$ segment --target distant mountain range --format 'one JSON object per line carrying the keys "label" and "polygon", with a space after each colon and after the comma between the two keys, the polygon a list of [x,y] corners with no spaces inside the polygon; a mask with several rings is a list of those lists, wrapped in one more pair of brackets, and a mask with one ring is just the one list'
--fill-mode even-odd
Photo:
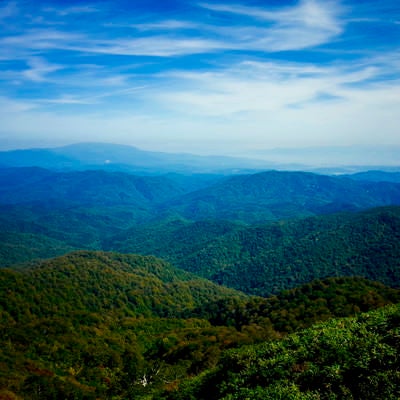
{"label": "distant mountain range", "polygon": [[213,173],[217,172],[230,173],[242,169],[261,169],[270,168],[278,164],[258,160],[219,156],[201,156],[189,154],[177,154],[145,151],[132,146],[101,143],[81,143],[63,147],[44,149],[33,149],[6,151],[0,152],[0,166],[7,167],[28,167],[32,166],[60,170],[77,170],[100,169],[111,171],[121,171],[145,174],[156,174],[169,172],[190,173]]}
{"label": "distant mountain range", "polygon": [[296,148],[259,149],[251,152],[243,153],[246,157],[261,159],[276,163],[313,166],[321,171],[329,171],[331,167],[336,167],[337,172],[341,170],[338,167],[342,166],[341,173],[347,173],[357,172],[357,170],[374,169],[386,169],[399,170],[400,160],[400,146],[396,145],[376,145],[374,146],[362,145],[356,146],[323,146]]}
{"label": "distant mountain range", "polygon": [[360,181],[379,182],[393,182],[400,183],[400,172],[388,172],[377,170],[371,170],[369,171],[365,171],[348,175],[342,175],[345,177],[356,180]]}
{"label": "distant mountain range", "polygon": [[[131,146],[105,143],[80,143],[61,147],[53,148],[15,150],[0,152],[0,167],[23,167],[34,166],[51,169],[62,170],[74,170],[103,169],[109,171],[121,171],[144,174],[156,174],[169,172],[190,173],[222,173],[227,174],[269,169],[292,170],[305,170],[324,173],[350,173],[375,169],[391,171],[399,171],[400,161],[399,157],[400,149],[386,146],[379,148],[325,148],[261,150],[253,152],[246,157],[208,156],[202,156],[182,153],[178,154],[147,151]],[[377,157],[381,160],[381,164],[377,164]]]}

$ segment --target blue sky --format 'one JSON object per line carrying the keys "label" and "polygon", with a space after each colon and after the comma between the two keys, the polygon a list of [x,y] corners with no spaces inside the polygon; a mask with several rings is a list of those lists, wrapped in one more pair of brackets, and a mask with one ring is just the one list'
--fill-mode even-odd
{"label": "blue sky", "polygon": [[0,149],[56,146],[79,142],[109,142],[133,145],[145,149],[203,154],[242,154],[256,150],[280,147],[400,145],[400,2],[392,0],[338,1],[334,0],[268,1],[181,1],[177,0],[119,1],[4,1],[0,2]]}

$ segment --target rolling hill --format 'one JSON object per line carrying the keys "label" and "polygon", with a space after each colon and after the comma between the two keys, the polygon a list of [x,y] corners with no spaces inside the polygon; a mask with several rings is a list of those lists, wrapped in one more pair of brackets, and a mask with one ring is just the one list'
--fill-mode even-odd
{"label": "rolling hill", "polygon": [[400,286],[400,233],[400,207],[394,206],[374,209],[356,213],[342,213],[264,224],[248,227],[241,225],[223,222],[176,223],[160,228],[159,231],[144,228],[140,234],[128,230],[110,239],[107,244],[109,249],[126,252],[149,252],[166,259],[177,266],[224,285],[250,293],[264,296],[308,282],[314,279],[332,276],[361,276],[393,286]]}
{"label": "rolling hill", "polygon": [[365,171],[356,173],[349,175],[344,175],[349,178],[360,181],[379,182],[391,182],[400,183],[400,172],[392,172],[376,170]]}
{"label": "rolling hill", "polygon": [[14,320],[29,318],[30,313],[44,316],[54,314],[60,316],[79,311],[108,312],[112,311],[125,316],[173,316],[187,309],[198,307],[207,299],[230,295],[241,296],[238,292],[217,285],[174,267],[153,257],[112,253],[80,251],[48,260],[37,262],[21,270],[15,271],[0,269],[2,275],[1,304],[7,309],[14,309],[9,304],[22,299],[30,303],[29,310],[19,310],[17,315],[9,314]]}
{"label": "rolling hill", "polygon": [[400,380],[398,372],[400,365],[398,355],[400,348],[398,337],[400,310],[400,306],[396,305],[350,318],[330,321],[289,336],[279,341],[271,341],[260,344],[232,350],[226,353],[216,368],[189,379],[177,388],[166,391],[160,398],[164,400],[173,400],[194,399],[198,400],[285,399],[301,400],[314,399],[355,399],[376,400],[397,399],[400,393]]}
{"label": "rolling hill", "polygon": [[[347,210],[355,211],[374,206],[400,203],[400,184],[385,182],[357,182],[351,179],[318,175],[310,173],[269,171],[262,173],[221,178],[203,189],[194,190],[198,177],[163,176],[141,177],[119,172],[93,171],[58,172],[34,168],[0,169],[0,232],[4,240],[0,246],[0,258],[3,267],[37,258],[47,257],[63,254],[73,249],[110,250],[128,253],[139,253],[161,257],[181,268],[195,273],[219,283],[253,294],[268,295],[321,277],[359,275],[391,285],[398,285],[399,219],[397,207],[356,214],[352,213],[330,216],[329,212]],[[200,185],[213,178],[200,176]],[[328,215],[309,219],[304,217],[320,214]],[[279,220],[274,224],[264,224],[272,220]]]}
{"label": "rolling hill", "polygon": [[294,219],[346,210],[354,211],[372,207],[400,203],[400,184],[387,182],[359,182],[349,179],[319,175],[310,173],[269,171],[261,173],[225,177],[218,175],[187,175],[171,174],[160,176],[139,176],[119,172],[95,171],[81,171],[59,172],[33,167],[0,169],[0,230],[5,240],[1,254],[9,254],[9,260],[2,258],[2,265],[7,266],[14,262],[26,261],[29,255],[42,257],[43,253],[39,251],[28,251],[23,255],[15,245],[15,238],[19,235],[21,247],[34,245],[34,235],[38,235],[38,248],[47,240],[50,256],[64,253],[63,246],[67,249],[102,249],[158,255],[179,263],[178,257],[188,261],[189,252],[194,255],[210,242],[243,224],[261,224],[268,221]]}
{"label": "rolling hill", "polygon": [[0,204],[30,204],[34,203],[47,204],[65,204],[69,207],[80,205],[100,206],[121,205],[129,205],[141,207],[148,207],[153,204],[162,202],[185,193],[184,187],[166,177],[142,177],[118,172],[92,171],[56,172],[34,167],[12,169],[0,169]]}
{"label": "rolling hill", "polygon": [[170,396],[185,378],[198,376],[208,369],[217,367],[224,358],[224,351],[256,343],[266,342],[333,316],[345,316],[383,306],[399,300],[399,292],[381,285],[358,278],[341,278],[315,282],[269,299],[250,297],[236,291],[222,287],[175,268],[157,258],[113,253],[79,251],[45,261],[34,263],[22,270],[0,269],[0,397],[7,399],[29,398],[34,400],[55,398],[92,400],[100,398],[129,399],[161,399],[166,389]]}
{"label": "rolling hill", "polygon": [[374,183],[357,181],[339,177],[335,177],[303,172],[267,171],[257,174],[233,176],[208,187],[182,196],[167,202],[163,208],[179,214],[188,219],[223,219],[253,223],[269,220],[274,220],[323,214],[346,210],[352,211],[385,205],[400,204],[400,185],[395,183],[381,182]]}

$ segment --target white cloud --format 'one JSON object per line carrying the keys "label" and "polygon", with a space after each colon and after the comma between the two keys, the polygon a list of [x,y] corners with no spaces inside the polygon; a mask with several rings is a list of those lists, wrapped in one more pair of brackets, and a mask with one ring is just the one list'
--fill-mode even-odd
{"label": "white cloud", "polygon": [[287,26],[296,25],[315,27],[340,33],[341,29],[340,17],[343,11],[338,2],[313,0],[301,0],[297,5],[268,11],[264,8],[260,8],[237,5],[230,5],[203,3],[198,4],[202,7],[219,12],[232,13],[272,22]]}
{"label": "white cloud", "polygon": [[343,67],[316,67],[312,65],[305,64],[261,62],[243,62],[229,69],[217,72],[197,72],[185,73],[179,72],[169,75],[174,81],[173,89],[160,94],[158,98],[168,109],[178,108],[180,112],[192,115],[215,116],[221,115],[226,116],[240,113],[263,112],[273,112],[277,110],[283,110],[295,104],[308,102],[317,98],[323,93],[335,97],[345,99],[348,92],[347,85],[362,82],[375,76],[376,68],[364,68],[348,71]]}
{"label": "white cloud", "polygon": [[39,57],[30,57],[27,62],[30,68],[22,72],[22,76],[26,79],[36,82],[44,82],[48,80],[48,75],[52,73],[60,70],[64,68],[63,66],[49,63],[44,59]]}
{"label": "white cloud", "polygon": [[0,60],[19,60],[28,59],[41,56],[44,57],[49,51],[61,49],[69,43],[81,40],[84,38],[81,34],[65,32],[59,30],[47,29],[31,29],[18,34],[0,36]]}
{"label": "white cloud", "polygon": [[148,37],[135,39],[116,39],[99,41],[89,40],[81,44],[63,45],[63,49],[90,53],[114,55],[138,55],[164,57],[195,54],[213,52],[217,50],[227,48],[224,44],[215,40],[190,38],[177,38],[162,36],[152,36]]}
{"label": "white cloud", "polygon": [[90,53],[112,55],[143,55],[165,57],[212,52],[232,46],[221,41],[191,37],[171,37],[158,35],[133,39],[121,38],[106,39],[100,40],[78,33],[69,33],[61,31],[45,29],[31,31],[20,35],[10,36],[0,39],[0,45],[5,51],[3,55],[4,59],[12,59],[19,58],[23,55],[31,54],[38,50],[42,52],[53,50],[63,50],[77,52],[86,54]]}
{"label": "white cloud", "polygon": [[[32,55],[39,51],[43,54],[47,51],[58,50],[77,52],[83,55],[90,53],[96,54],[133,56],[138,55],[162,57],[170,57],[197,54],[216,53],[228,50],[237,50],[270,52],[305,49],[327,43],[342,32],[342,26],[340,8],[330,1],[320,2],[313,0],[304,0],[297,5],[289,8],[272,11],[241,6],[200,4],[202,7],[221,12],[247,15],[254,19],[253,24],[245,23],[222,26],[176,19],[161,20],[154,22],[127,25],[135,28],[140,32],[146,32],[146,36],[126,37],[105,37],[101,39],[95,38],[91,33],[71,32],[44,28],[25,31],[18,35],[6,36],[0,40],[0,44],[8,58]],[[94,7],[72,7],[65,10],[57,10],[68,14],[76,12],[95,12]],[[160,35],[159,30],[168,30],[168,34]],[[185,30],[190,29],[190,36]]]}
{"label": "white cloud", "polygon": [[[126,27],[134,28],[141,31],[168,30],[194,29],[204,28],[206,25],[195,23],[190,21],[178,20],[162,20],[157,22],[145,23],[125,25],[122,25]],[[111,26],[116,26],[114,25],[108,25]]]}
{"label": "white cloud", "polygon": [[259,28],[255,30],[252,39],[256,39],[251,48],[262,49],[266,51],[297,50],[329,42],[334,37],[342,33],[343,29],[342,12],[342,8],[337,3],[330,1],[303,0],[298,5],[273,11],[267,11],[264,9],[234,5],[227,5],[204,3],[200,3],[200,6],[219,12],[232,13],[250,17],[257,20],[265,21],[272,24],[266,28]]}
{"label": "white cloud", "polygon": [[78,14],[84,14],[100,12],[98,8],[92,5],[83,5],[81,6],[74,6],[62,8],[60,7],[56,8],[52,7],[47,7],[43,9],[43,11],[57,14],[64,17],[66,16]]}

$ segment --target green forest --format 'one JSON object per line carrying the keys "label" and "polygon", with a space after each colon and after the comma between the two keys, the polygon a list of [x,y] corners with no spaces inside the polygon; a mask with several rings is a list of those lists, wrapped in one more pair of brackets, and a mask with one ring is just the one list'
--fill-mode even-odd
{"label": "green forest", "polygon": [[0,269],[1,285],[1,339],[0,384],[3,389],[1,396],[11,398],[54,399],[89,399],[104,398],[123,399],[177,397],[184,398],[187,390],[198,391],[197,378],[210,376],[221,368],[231,350],[246,347],[247,351],[259,351],[257,345],[268,342],[284,348],[287,335],[302,331],[317,322],[357,315],[400,302],[400,291],[360,278],[334,278],[319,280],[269,298],[249,296],[231,289],[222,287],[178,269],[156,258],[112,253],[82,251],[34,264],[21,270]]}
{"label": "green forest", "polygon": [[399,345],[400,323],[400,184],[395,180],[379,181],[380,174],[339,177],[304,173],[270,171],[259,173],[233,175],[177,175],[138,176],[114,171],[58,171],[35,168],[0,168],[0,399],[107,399],[178,400],[203,399],[398,399],[400,395]]}

